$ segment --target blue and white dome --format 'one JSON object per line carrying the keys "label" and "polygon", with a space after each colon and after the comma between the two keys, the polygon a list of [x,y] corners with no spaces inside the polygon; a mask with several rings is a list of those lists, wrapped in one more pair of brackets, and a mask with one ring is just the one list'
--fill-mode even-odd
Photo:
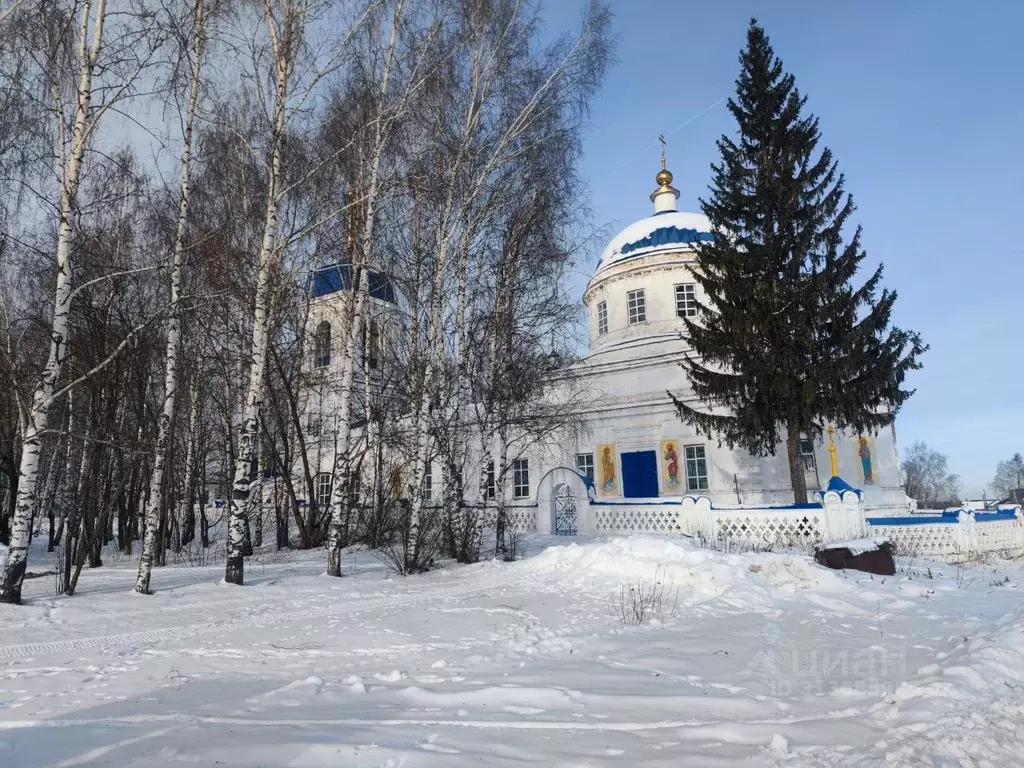
{"label": "blue and white dome", "polygon": [[712,240],[712,227],[707,217],[699,213],[683,212],[672,209],[660,212],[629,225],[614,237],[603,252],[598,265],[598,271],[612,264],[659,251],[677,250],[693,243]]}

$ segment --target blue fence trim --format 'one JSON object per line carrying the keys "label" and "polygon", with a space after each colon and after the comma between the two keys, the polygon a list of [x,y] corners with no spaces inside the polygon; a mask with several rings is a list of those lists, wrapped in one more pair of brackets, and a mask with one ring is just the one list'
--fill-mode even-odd
{"label": "blue fence trim", "polygon": [[[769,505],[754,507],[757,509],[775,509],[779,510],[792,509],[823,509],[823,505],[821,503],[813,502],[808,502],[806,503],[797,503],[786,505]],[[728,509],[726,508],[712,507],[719,509]]]}
{"label": "blue fence trim", "polygon": [[[899,517],[878,517],[866,519],[869,524],[875,526],[944,524],[955,525],[959,522],[958,512],[929,516]],[[976,514],[974,520],[978,523],[985,523],[1017,519],[1015,513],[1010,511],[992,513]]]}
{"label": "blue fence trim", "polygon": [[[590,505],[607,506],[645,506],[668,505],[682,506],[682,500],[658,501],[654,500],[642,501],[605,501],[591,500]],[[755,510],[819,510],[824,508],[821,503],[808,502],[800,504],[752,506],[748,509]],[[712,509],[731,511],[735,510],[742,511],[745,507],[718,507],[712,504]],[[685,498],[698,499],[707,497],[700,497],[686,496]]]}
{"label": "blue fence trim", "polygon": [[915,517],[886,517],[866,518],[866,522],[873,526],[916,525],[931,525],[938,524],[955,525],[959,523],[956,517],[930,516],[917,516]]}
{"label": "blue fence trim", "polygon": [[599,506],[650,506],[661,505],[670,506],[672,505],[679,506],[683,503],[680,501],[605,501],[591,500],[589,504]]}
{"label": "blue fence trim", "polygon": [[1012,520],[1016,519],[1016,515],[1014,511],[1010,510],[1002,510],[997,512],[985,513],[976,513],[975,518],[976,522],[988,522],[1000,520]]}

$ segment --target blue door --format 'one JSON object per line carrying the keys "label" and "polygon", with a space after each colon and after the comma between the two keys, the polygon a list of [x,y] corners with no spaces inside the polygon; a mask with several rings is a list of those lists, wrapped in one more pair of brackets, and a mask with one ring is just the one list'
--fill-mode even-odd
{"label": "blue door", "polygon": [[623,482],[623,496],[629,498],[650,498],[658,496],[657,455],[655,451],[639,451],[621,453],[622,478]]}

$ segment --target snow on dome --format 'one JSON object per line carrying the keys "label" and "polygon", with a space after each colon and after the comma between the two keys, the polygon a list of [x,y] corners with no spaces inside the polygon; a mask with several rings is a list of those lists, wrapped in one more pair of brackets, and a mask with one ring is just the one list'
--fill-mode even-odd
{"label": "snow on dome", "polygon": [[680,246],[710,240],[712,236],[712,226],[704,214],[669,210],[642,219],[626,227],[612,239],[602,254],[597,270],[600,270],[612,264],[642,255],[665,250],[678,250]]}

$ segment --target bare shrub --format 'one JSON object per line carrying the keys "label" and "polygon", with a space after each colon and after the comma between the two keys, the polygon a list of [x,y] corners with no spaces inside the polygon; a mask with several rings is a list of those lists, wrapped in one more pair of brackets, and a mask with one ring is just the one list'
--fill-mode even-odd
{"label": "bare shrub", "polygon": [[666,580],[663,567],[657,567],[653,581],[647,581],[639,577],[633,582],[623,584],[620,588],[618,601],[613,604],[613,612],[616,619],[625,626],[636,626],[652,620],[664,621],[672,618],[676,615],[678,606],[678,590],[671,580]]}
{"label": "bare shrub", "polygon": [[408,533],[411,523],[411,504],[402,503],[402,533],[393,541],[374,552],[374,556],[390,570],[397,574],[406,575],[425,572],[435,567],[435,561],[441,549],[442,517],[434,507],[422,510],[419,521],[416,538],[412,548]]}
{"label": "bare shrub", "polygon": [[961,562],[957,564],[956,579],[956,585],[957,589],[964,590],[968,589],[975,580],[974,577],[968,579],[968,573],[969,573],[965,564]]}
{"label": "bare shrub", "polygon": [[697,533],[692,538],[693,543],[700,548],[727,554],[770,553],[778,549],[784,548],[781,539],[761,540],[721,535],[716,537],[709,537],[701,533]]}
{"label": "bare shrub", "polygon": [[902,547],[898,547],[894,558],[897,574],[912,576],[915,571],[915,564],[918,558],[918,551],[907,549]]}
{"label": "bare shrub", "polygon": [[526,539],[525,534],[513,526],[509,526],[506,530],[506,542],[504,550],[504,561],[511,562],[524,558],[526,553]]}

